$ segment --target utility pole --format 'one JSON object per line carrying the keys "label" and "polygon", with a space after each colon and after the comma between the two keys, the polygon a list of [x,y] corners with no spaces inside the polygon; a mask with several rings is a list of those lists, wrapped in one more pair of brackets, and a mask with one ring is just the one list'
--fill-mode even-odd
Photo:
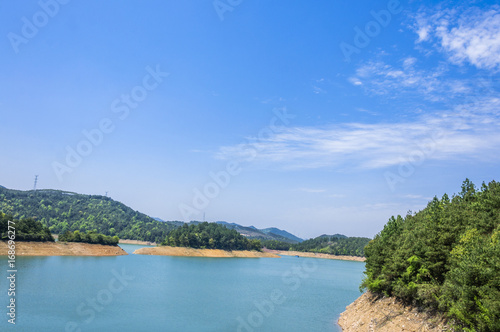
{"label": "utility pole", "polygon": [[36,192],[36,188],[37,184],[38,175],[35,175],[34,184],[33,190]]}

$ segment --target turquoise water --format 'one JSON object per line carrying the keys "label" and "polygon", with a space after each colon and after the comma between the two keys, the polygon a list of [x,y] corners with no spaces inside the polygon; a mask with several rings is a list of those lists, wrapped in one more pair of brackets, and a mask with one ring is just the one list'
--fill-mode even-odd
{"label": "turquoise water", "polygon": [[[344,308],[361,294],[358,289],[365,263],[356,262],[294,257],[247,259],[243,258],[206,258],[130,255],[114,257],[17,257],[16,304],[16,326],[7,323],[7,263],[2,264],[0,299],[4,311],[0,325],[0,331],[148,331],[152,330],[171,331],[237,331],[241,332],[262,331],[341,331],[335,322]],[[143,246],[121,245],[128,253]]]}

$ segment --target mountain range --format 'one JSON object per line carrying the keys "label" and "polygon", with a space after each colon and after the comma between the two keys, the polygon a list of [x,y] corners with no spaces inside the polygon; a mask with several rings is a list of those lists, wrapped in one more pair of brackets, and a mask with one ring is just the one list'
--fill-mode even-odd
{"label": "mountain range", "polygon": [[[46,189],[24,191],[8,189],[0,185],[0,211],[17,219],[26,218],[33,218],[40,221],[50,229],[52,233],[57,234],[77,230],[84,232],[93,230],[103,234],[112,236],[116,235],[123,239],[141,240],[161,243],[169,231],[184,224],[180,221],[166,221],[148,216],[106,196],[98,195],[87,195],[58,190]],[[246,227],[235,223],[230,223],[223,221],[216,222],[234,230],[251,239],[276,240],[291,243],[301,243],[302,239],[286,231],[274,227],[259,229],[253,226]],[[189,223],[199,223],[199,221],[192,221]]]}

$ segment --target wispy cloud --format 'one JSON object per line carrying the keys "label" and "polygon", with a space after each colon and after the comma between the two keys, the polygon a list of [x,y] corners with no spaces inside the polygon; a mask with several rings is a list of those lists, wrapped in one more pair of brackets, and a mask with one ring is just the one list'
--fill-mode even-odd
{"label": "wispy cloud", "polygon": [[354,85],[359,86],[368,93],[374,95],[386,95],[392,98],[409,95],[418,96],[427,100],[434,101],[441,101],[452,96],[463,95],[471,92],[472,84],[468,80],[458,79],[452,79],[447,76],[447,68],[444,64],[432,69],[419,69],[417,66],[417,59],[412,57],[407,57],[395,65],[388,64],[382,61],[371,61],[362,65],[356,69],[355,75],[347,79]]}
{"label": "wispy cloud", "polygon": [[297,127],[285,128],[264,139],[253,139],[251,143],[220,147],[215,157],[222,159],[248,160],[251,152],[251,160],[255,163],[288,169],[335,168],[345,168],[374,169],[388,167],[403,163],[413,151],[433,151],[426,155],[426,159],[443,160],[471,159],[476,160],[490,160],[497,157],[495,153],[500,145],[500,124],[498,120],[500,109],[500,98],[482,98],[474,104],[456,106],[452,111],[423,116],[414,122],[369,124],[361,123],[348,123],[324,127]]}
{"label": "wispy cloud", "polygon": [[450,61],[456,64],[462,65],[468,63],[480,69],[500,69],[500,6],[493,5],[487,8],[481,9],[475,7],[446,9],[436,10],[436,8],[421,10],[414,18],[414,23],[412,27],[418,36],[417,43],[429,42],[433,44],[436,48],[445,53]]}

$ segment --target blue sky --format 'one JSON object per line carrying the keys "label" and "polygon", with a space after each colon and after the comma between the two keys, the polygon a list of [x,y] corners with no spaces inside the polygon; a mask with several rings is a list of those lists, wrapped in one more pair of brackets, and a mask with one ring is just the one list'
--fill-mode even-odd
{"label": "blue sky", "polygon": [[342,233],[351,236],[374,236],[392,215],[421,210],[433,196],[458,192],[465,177],[477,184],[498,179],[500,136],[499,132],[500,8],[495,2],[317,1],[105,1],[0,1],[0,154],[0,184],[12,189],[31,190],[35,173],[39,175],[38,188],[51,188],[90,194],[105,194],[151,216],[169,220],[221,220],[259,227],[280,227],[306,239],[322,234]]}

